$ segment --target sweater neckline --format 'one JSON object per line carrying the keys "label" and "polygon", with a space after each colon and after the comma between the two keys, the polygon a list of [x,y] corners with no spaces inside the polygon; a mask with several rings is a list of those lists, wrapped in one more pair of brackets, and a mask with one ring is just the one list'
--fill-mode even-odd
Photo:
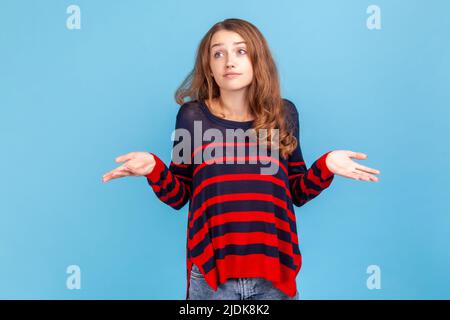
{"label": "sweater neckline", "polygon": [[206,115],[209,118],[213,121],[222,125],[233,128],[237,127],[240,128],[250,128],[255,120],[245,121],[238,121],[220,118],[212,113],[206,104],[204,100],[200,100],[200,106],[203,111]]}

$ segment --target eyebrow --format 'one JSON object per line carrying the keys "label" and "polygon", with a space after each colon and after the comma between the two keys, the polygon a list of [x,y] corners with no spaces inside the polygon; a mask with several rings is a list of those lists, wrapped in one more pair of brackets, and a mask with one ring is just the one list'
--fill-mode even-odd
{"label": "eyebrow", "polygon": [[[216,46],[220,46],[224,44],[222,43],[217,43],[213,45],[209,48],[211,49]],[[242,42],[233,42],[234,45],[246,43],[245,41],[240,41]]]}

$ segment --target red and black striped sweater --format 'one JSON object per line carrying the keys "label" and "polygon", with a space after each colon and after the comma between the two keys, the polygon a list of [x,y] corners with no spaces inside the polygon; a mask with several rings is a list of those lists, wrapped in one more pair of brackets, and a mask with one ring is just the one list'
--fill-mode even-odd
{"label": "red and black striped sweater", "polygon": [[[176,130],[172,153],[172,159],[169,167],[153,153],[156,163],[151,173],[147,175],[147,181],[159,199],[176,210],[180,209],[189,201],[186,250],[187,272],[186,300],[188,297],[191,267],[193,263],[197,265],[209,286],[215,290],[229,278],[252,277],[262,277],[272,282],[275,287],[292,297],[297,293],[296,278],[302,264],[302,258],[299,247],[294,206],[300,207],[317,196],[332,183],[334,175],[327,167],[325,160],[329,152],[324,154],[307,170],[300,147],[298,113],[295,105],[288,99],[284,99],[287,122],[298,142],[297,147],[287,160],[281,157],[272,157],[272,151],[267,158],[278,165],[279,170],[274,174],[261,174],[261,168],[268,165],[248,161],[252,156],[247,148],[251,145],[251,140],[231,142],[234,147],[243,146],[246,150],[245,156],[241,156],[236,152],[231,156],[225,151],[217,156],[211,154],[215,162],[195,161],[196,157],[214,144],[214,148],[230,146],[230,142],[218,142],[212,139],[193,139],[194,135],[199,133],[198,124],[201,124],[200,137],[205,129],[218,129],[226,138],[226,130],[251,129],[253,121],[240,122],[220,118],[212,113],[203,101],[194,101],[183,103],[178,112],[176,122]],[[177,145],[183,141],[177,133],[184,130],[192,136],[190,153],[187,157],[190,161],[174,161],[174,151]],[[185,156],[183,149],[179,155]],[[234,160],[232,164],[224,162]]]}

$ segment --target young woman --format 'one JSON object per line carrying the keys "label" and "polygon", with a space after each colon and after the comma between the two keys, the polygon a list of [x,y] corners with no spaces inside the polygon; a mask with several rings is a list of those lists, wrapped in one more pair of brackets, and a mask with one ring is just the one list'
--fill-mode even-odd
{"label": "young woman", "polygon": [[[378,181],[379,171],[356,163],[351,158],[366,159],[366,154],[345,150],[336,150],[325,153],[307,169],[300,149],[298,112],[294,103],[281,97],[277,69],[265,39],[258,29],[249,22],[238,19],[227,19],[214,25],[203,38],[199,46],[194,68],[176,92],[176,102],[181,105],[177,115],[175,139],[171,162],[168,168],[159,157],[150,152],[132,152],[115,159],[123,165],[103,175],[103,181],[128,176],[144,176],[158,198],[178,211],[189,201],[186,253],[187,271],[187,284],[186,299],[299,299],[295,280],[303,261],[299,249],[294,206],[300,207],[317,196],[330,185],[335,175],[366,181]],[[236,143],[234,138],[223,141],[230,130],[242,137],[243,130],[256,132],[256,140],[246,136]],[[278,169],[269,174],[261,173],[266,163],[275,164]],[[265,154],[251,155],[254,146],[271,149]],[[241,148],[245,151],[244,156],[234,153]],[[177,153],[183,160],[175,159],[175,150],[181,150]],[[198,131],[202,138],[198,144]],[[185,97],[191,98],[189,102],[184,102]],[[202,159],[209,156],[208,162]]]}

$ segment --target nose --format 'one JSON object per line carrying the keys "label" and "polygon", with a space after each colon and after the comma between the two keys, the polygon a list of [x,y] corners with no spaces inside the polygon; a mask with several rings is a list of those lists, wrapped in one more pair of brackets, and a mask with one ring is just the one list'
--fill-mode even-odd
{"label": "nose", "polygon": [[226,68],[228,69],[234,67],[235,67],[235,65],[234,58],[230,55],[229,54],[226,62]]}

